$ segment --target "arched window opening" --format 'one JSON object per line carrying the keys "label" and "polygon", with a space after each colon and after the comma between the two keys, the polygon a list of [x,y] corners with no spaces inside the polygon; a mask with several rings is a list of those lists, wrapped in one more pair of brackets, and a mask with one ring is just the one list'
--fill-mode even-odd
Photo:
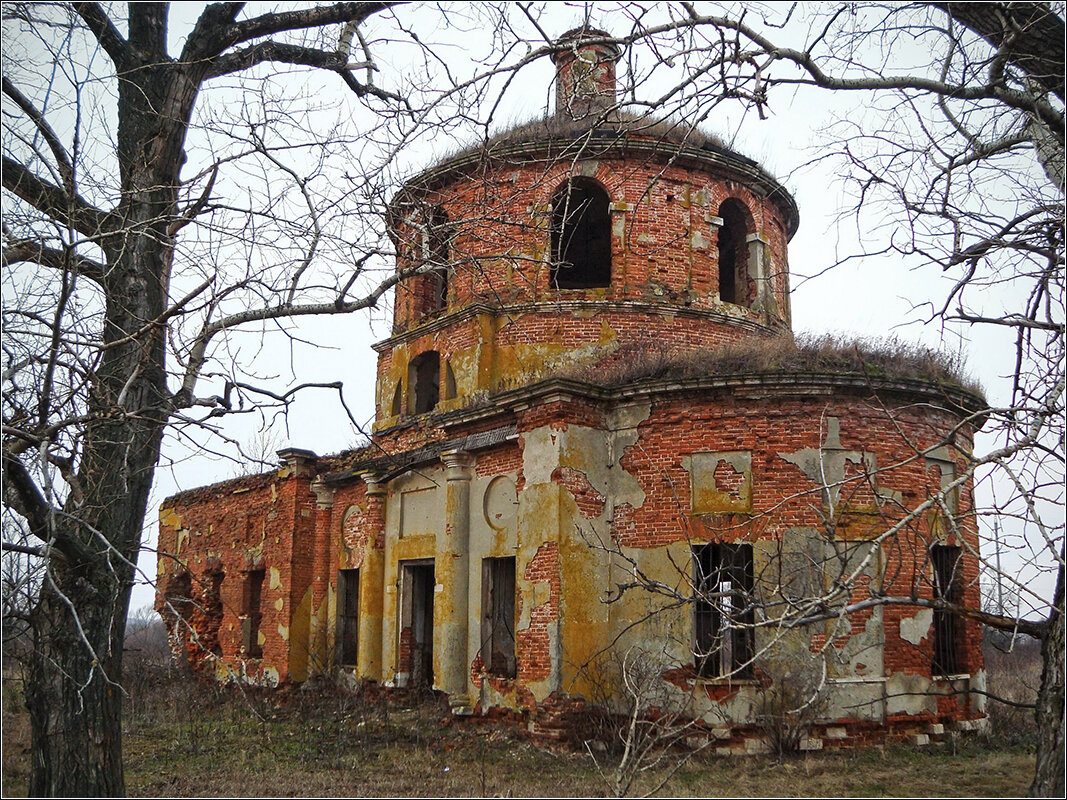
{"label": "arched window opening", "polygon": [[409,396],[408,406],[415,415],[431,411],[438,403],[440,391],[440,361],[439,354],[434,351],[426,351],[411,361],[408,368]]}
{"label": "arched window opening", "polygon": [[391,407],[391,416],[400,416],[403,412],[403,381],[398,381],[393,397]]}
{"label": "arched window opening", "polygon": [[747,236],[749,215],[745,206],[738,200],[730,198],[720,206],[718,214],[723,221],[718,233],[719,297],[724,302],[745,305],[749,305]]}
{"label": "arched window opening", "polygon": [[551,280],[554,287],[560,289],[576,289],[608,287],[611,280],[611,225],[608,194],[600,185],[590,179],[576,178],[565,183],[552,199],[552,261]]}

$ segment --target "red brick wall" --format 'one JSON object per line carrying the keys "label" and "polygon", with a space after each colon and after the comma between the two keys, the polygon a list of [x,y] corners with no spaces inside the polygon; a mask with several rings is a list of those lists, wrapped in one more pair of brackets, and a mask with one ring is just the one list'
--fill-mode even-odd
{"label": "red brick wall", "polygon": [[[164,593],[186,572],[191,578],[194,600],[209,613],[190,607],[187,619],[196,635],[181,623],[175,629],[194,666],[207,663],[212,651],[227,663],[256,678],[263,664],[276,668],[282,681],[288,678],[289,644],[278,632],[279,625],[289,628],[295,595],[309,585],[311,569],[304,551],[313,538],[313,497],[308,488],[309,479],[271,473],[217,484],[177,495],[163,502],[159,540],[159,586]],[[265,636],[262,659],[246,659],[242,644],[243,593],[246,573],[254,568],[267,571],[262,589],[260,630]],[[271,568],[278,570],[281,586],[271,589]],[[163,600],[157,598],[156,609],[174,621]],[[312,507],[312,515],[303,518],[299,510]],[[179,535],[184,541],[179,551]],[[218,601],[214,600],[216,584]]]}
{"label": "red brick wall", "polygon": [[[782,212],[765,197],[725,174],[650,158],[639,160],[613,155],[589,160],[594,167],[592,177],[607,189],[611,203],[632,205],[630,210],[612,212],[624,219],[623,235],[613,235],[611,287],[602,290],[554,290],[544,256],[549,246],[549,206],[554,193],[572,174],[572,162],[565,160],[546,168],[542,162],[487,170],[475,177],[465,176],[433,193],[428,202],[442,205],[455,229],[451,254],[455,272],[450,284],[450,311],[476,301],[496,304],[561,298],[660,300],[702,308],[717,308],[718,278],[717,230],[704,217],[716,215],[723,201],[732,197],[741,201],[751,213],[755,230],[768,240],[771,260],[780,269],[770,278],[781,309],[788,308],[785,283],[786,243]],[[397,291],[395,310],[395,330],[404,330],[421,320],[418,288]],[[402,223],[394,228],[400,244],[400,268],[409,267],[419,256],[420,232]],[[692,246],[692,234],[699,234],[700,246]],[[732,312],[747,316],[738,306]]]}
{"label": "red brick wall", "polygon": [[[819,512],[824,511],[821,487],[781,455],[820,446],[820,416],[839,418],[841,448],[875,455],[878,470],[873,488],[859,468],[846,469],[846,476],[858,482],[841,488],[839,508],[845,511],[832,535],[835,539],[869,539],[893,526],[940,488],[936,471],[931,472],[918,452],[948,440],[957,420],[953,415],[904,400],[886,408],[864,396],[743,399],[726,392],[716,396],[675,396],[655,402],[650,417],[639,427],[640,439],[623,455],[622,467],[638,477],[647,495],[642,506],[616,510],[614,533],[625,547],[655,548],[688,536],[701,540],[718,540],[777,538],[788,528],[804,527],[830,534]],[[752,459],[752,513],[691,516],[690,477],[682,458],[701,452],[750,451]],[[882,544],[886,580],[881,590],[890,596],[930,598],[933,594],[928,549],[935,540],[928,526],[929,514],[921,514]],[[885,606],[885,670],[930,676],[932,635],[916,646],[900,638],[900,619],[916,616],[916,607]],[[978,561],[966,554],[979,548],[972,505],[972,485],[968,482],[960,492],[958,518],[965,545],[961,584],[964,605],[979,607]],[[964,673],[982,669],[979,625],[961,621],[960,655]],[[899,492],[900,502],[875,503],[874,488]],[[866,610],[850,619],[852,631],[861,631],[871,612]],[[853,601],[871,597],[865,581],[858,582]],[[956,434],[957,445],[970,450],[970,433]],[[957,471],[962,474],[965,460],[957,455]],[[822,644],[817,633],[812,648]]]}

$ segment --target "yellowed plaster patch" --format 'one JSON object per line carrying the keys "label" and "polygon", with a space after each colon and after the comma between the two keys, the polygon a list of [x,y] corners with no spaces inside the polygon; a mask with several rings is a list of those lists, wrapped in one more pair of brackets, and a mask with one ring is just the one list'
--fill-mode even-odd
{"label": "yellowed plaster patch", "polygon": [[285,641],[289,641],[290,636],[289,627],[280,623],[276,626],[280,637]]}
{"label": "yellowed plaster patch", "polygon": [[309,586],[305,591],[300,601],[293,610],[290,618],[291,626],[289,631],[290,655],[289,674],[294,681],[301,682],[307,679],[310,648],[310,635],[312,604],[312,590]]}
{"label": "yellowed plaster patch", "polygon": [[177,528],[181,528],[181,517],[174,508],[160,508],[160,525],[168,527]]}
{"label": "yellowed plaster patch", "polygon": [[216,659],[213,663],[213,668],[216,680],[221,683],[227,682],[230,678],[232,673],[227,664],[220,660]]}
{"label": "yellowed plaster patch", "polygon": [[281,586],[280,572],[277,567],[272,566],[269,570],[270,578],[270,590],[278,590]]}

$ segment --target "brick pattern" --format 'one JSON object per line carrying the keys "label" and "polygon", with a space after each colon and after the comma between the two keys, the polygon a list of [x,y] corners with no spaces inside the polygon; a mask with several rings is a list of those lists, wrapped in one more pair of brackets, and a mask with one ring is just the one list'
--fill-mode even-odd
{"label": "brick pattern", "polygon": [[[277,473],[223,483],[168,498],[161,512],[158,559],[160,580],[164,585],[189,575],[195,602],[182,609],[168,607],[166,599],[157,596],[156,607],[168,622],[175,640],[188,652],[190,661],[197,666],[223,662],[239,674],[256,675],[266,663],[277,670],[280,681],[288,680],[289,643],[281,632],[289,630],[293,605],[311,584],[315,549],[315,498],[309,489],[309,477],[297,477],[283,469]],[[251,569],[266,569],[262,598],[260,631],[265,639],[262,659],[248,659],[242,646],[241,629],[247,611],[242,606],[245,574]]]}
{"label": "brick pattern", "polygon": [[548,599],[540,605],[531,609],[529,627],[517,632],[518,683],[527,683],[547,679],[551,669],[549,626],[559,619],[560,601],[559,545],[555,542],[545,542],[538,550],[535,556],[525,567],[523,578],[530,583],[547,582],[550,590]]}
{"label": "brick pattern", "polygon": [[[612,205],[632,207],[616,214],[612,247],[612,285],[606,289],[558,291],[551,286],[548,261],[550,205],[553,194],[573,173],[569,161],[547,167],[539,163],[484,171],[476,177],[463,176],[427,195],[427,202],[442,205],[454,227],[451,252],[454,273],[450,284],[449,311],[474,302],[504,303],[575,296],[609,300],[630,299],[662,299],[686,306],[721,309],[718,299],[718,228],[708,221],[726,200],[734,197],[748,209],[754,230],[768,240],[769,277],[780,308],[787,308],[785,259],[786,237],[782,214],[772,201],[723,174],[654,159],[639,162],[609,155],[589,162],[593,178],[607,190]],[[404,330],[422,321],[420,284],[397,292],[394,330]],[[403,269],[419,263],[421,231],[401,220],[393,229],[400,244],[398,266]],[[730,312],[746,314],[739,305]],[[663,158],[670,159],[669,146]]]}
{"label": "brick pattern", "polygon": [[[591,364],[605,371],[788,329],[787,220],[767,194],[727,170],[683,159],[626,156],[617,150],[572,163],[486,162],[477,173],[444,177],[421,199],[445,212],[451,228],[447,308],[435,308],[433,276],[415,277],[396,288],[393,337],[379,347],[376,399],[379,429],[368,457],[403,453],[515,423],[519,438],[475,453],[478,479],[509,474],[522,494],[525,439],[534,430],[594,429],[609,437],[614,409],[600,401],[554,396],[517,411],[493,409],[494,394],[551,374],[583,378]],[[576,505],[580,519],[601,521],[622,547],[650,550],[691,540],[779,542],[794,529],[811,529],[836,542],[866,541],[927,501],[939,489],[943,470],[918,454],[948,440],[967,452],[972,434],[955,415],[905,396],[874,399],[852,388],[818,393],[678,389],[655,394],[633,442],[604,465],[626,471],[640,486],[644,498],[637,505],[601,494],[580,470],[552,464],[551,479]],[[206,668],[221,662],[254,679],[269,667],[288,683],[291,650],[308,644],[291,641],[295,610],[309,589],[316,605],[328,597],[339,569],[363,566],[368,553],[387,555],[385,498],[354,477],[334,487],[333,508],[317,508],[310,481],[319,474],[358,465],[359,457],[343,453],[298,472],[287,469],[184,492],[165,501],[160,520],[159,582],[174,603],[157,602],[192,664]],[[530,625],[516,632],[517,674],[513,680],[490,678],[492,688],[512,704],[509,715],[524,714],[534,735],[562,740],[587,726],[592,708],[559,690],[535,699],[552,673],[564,620],[559,531],[548,531],[531,559],[518,563],[518,612]],[[612,281],[608,288],[555,290],[550,277],[551,199],[577,173],[601,183],[612,202]],[[875,591],[930,599],[934,594],[927,548],[936,540],[978,550],[971,485],[965,484],[957,499],[958,532],[951,532],[935,510],[918,514],[881,547],[886,576],[881,588],[856,580],[851,600],[867,599]],[[720,302],[717,215],[728,200],[744,205],[747,231],[763,240],[771,307],[763,310]],[[701,452],[751,455],[751,511],[694,515],[688,459]],[[482,416],[466,422],[438,413],[395,415],[392,400],[408,391],[408,364],[431,349],[441,356],[442,388],[450,364],[459,396],[450,409],[467,403]],[[894,717],[883,727],[846,719],[825,724],[812,736],[829,747],[903,736],[927,736],[931,724],[974,717],[964,698],[939,696],[936,714]],[[901,637],[901,624],[915,617],[916,608],[882,608],[884,673],[931,677],[932,635],[915,644]],[[241,648],[241,578],[251,569],[263,569],[263,659],[249,659]],[[390,222],[402,269],[419,264],[426,253],[425,233],[405,211]],[[874,611],[864,611],[839,624],[812,625],[811,651],[838,646],[864,629]],[[805,453],[840,461],[844,484],[828,491],[803,468]],[[962,621],[959,660],[972,673],[982,669],[979,625]],[[723,460],[713,469],[716,490],[736,498],[745,477]],[[382,679],[412,666],[411,630],[398,631],[396,661],[382,666]],[[964,604],[978,606],[978,562],[967,555],[960,584]],[[725,733],[721,749],[746,751],[759,732],[742,726]],[[738,689],[721,683],[701,683],[708,700],[728,701]],[[691,665],[664,674],[664,679],[689,689],[697,684]],[[361,574],[362,593],[381,605],[387,589]],[[499,315],[447,316],[476,303],[504,309]],[[395,595],[376,610],[378,629],[396,614]],[[758,287],[741,274],[737,292],[751,301]],[[839,441],[825,439],[830,417],[839,421]],[[476,687],[482,688],[480,655],[469,668]],[[743,264],[751,252],[746,245],[735,253]],[[525,615],[522,603],[538,601]]]}

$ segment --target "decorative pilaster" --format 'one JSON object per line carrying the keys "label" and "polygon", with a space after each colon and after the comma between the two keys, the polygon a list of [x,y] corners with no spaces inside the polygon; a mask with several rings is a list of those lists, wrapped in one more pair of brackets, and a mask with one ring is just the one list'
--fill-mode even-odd
{"label": "decorative pilaster", "polygon": [[387,488],[378,475],[366,473],[361,476],[365,486],[365,522],[368,541],[361,569],[363,576],[361,583],[359,645],[357,658],[358,676],[380,682],[384,681],[383,668],[383,649],[385,597],[385,541],[386,537],[385,500]]}
{"label": "decorative pilaster", "polygon": [[773,318],[778,316],[778,307],[769,275],[768,254],[769,243],[764,235],[758,232],[750,234],[746,237],[748,248],[748,275],[754,281],[756,288],[756,296],[753,306],[754,310],[762,312],[764,316],[764,321],[769,323]]}
{"label": "decorative pilaster", "polygon": [[436,580],[444,589],[434,606],[435,652],[439,685],[448,695],[453,714],[470,714],[473,710],[469,692],[469,663],[468,652],[469,614],[468,603],[469,581],[470,493],[475,459],[470,453],[460,450],[444,452],[440,458],[446,467],[446,523],[437,545]]}
{"label": "decorative pilaster", "polygon": [[320,476],[310,483],[310,489],[316,498],[316,508],[313,540],[315,551],[312,574],[312,603],[310,611],[309,674],[326,673],[331,669],[329,623],[331,616],[328,601],[328,589],[332,572],[330,565],[330,536],[334,495],[334,489],[326,485]]}

